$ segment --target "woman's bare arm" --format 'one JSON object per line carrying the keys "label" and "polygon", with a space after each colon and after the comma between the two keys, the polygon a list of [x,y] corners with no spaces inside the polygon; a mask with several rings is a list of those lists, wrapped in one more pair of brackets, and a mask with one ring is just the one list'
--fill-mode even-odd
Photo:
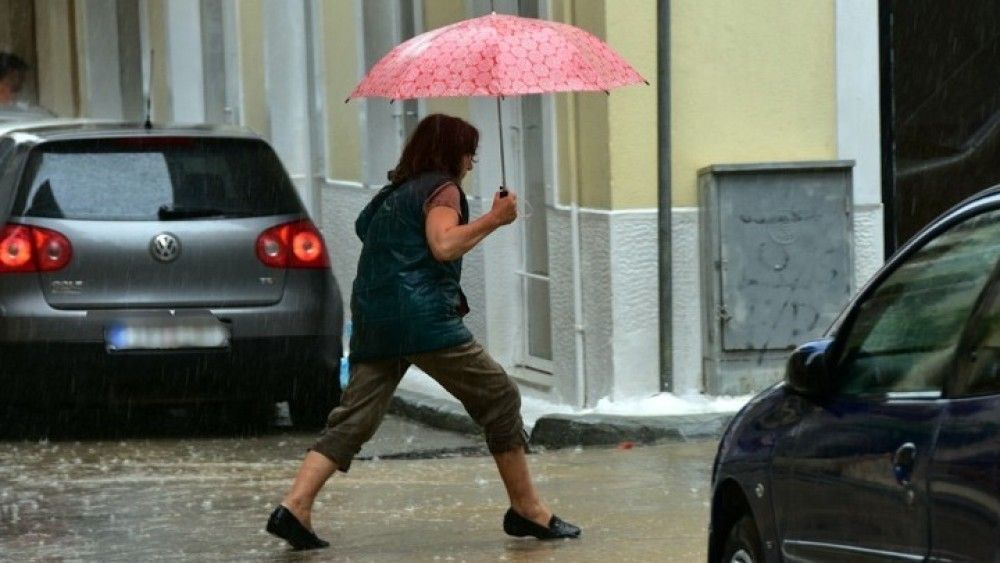
{"label": "woman's bare arm", "polygon": [[490,211],[465,225],[459,224],[459,213],[449,207],[440,206],[431,208],[428,212],[425,221],[425,232],[429,247],[435,259],[442,262],[455,260],[465,255],[488,235],[503,225],[509,224],[516,219],[516,195],[509,191],[507,197],[494,196],[493,206]]}

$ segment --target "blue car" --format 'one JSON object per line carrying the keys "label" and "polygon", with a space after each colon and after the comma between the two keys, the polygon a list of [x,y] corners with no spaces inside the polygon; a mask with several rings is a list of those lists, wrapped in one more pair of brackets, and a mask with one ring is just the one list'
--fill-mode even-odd
{"label": "blue car", "polygon": [[734,419],[722,438],[714,465],[709,547],[710,562],[791,561],[943,561],[1000,562],[1000,186],[969,199],[934,221],[900,250],[854,298],[822,339],[801,346],[790,356],[785,380],[754,397]]}

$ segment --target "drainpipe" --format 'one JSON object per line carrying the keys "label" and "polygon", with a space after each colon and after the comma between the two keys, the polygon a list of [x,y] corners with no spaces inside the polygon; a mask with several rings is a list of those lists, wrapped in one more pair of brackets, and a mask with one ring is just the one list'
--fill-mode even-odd
{"label": "drainpipe", "polygon": [[657,87],[658,171],[658,243],[659,299],[660,389],[667,392],[674,392],[672,330],[672,218],[670,116],[670,0],[657,0]]}
{"label": "drainpipe", "polygon": [[[575,403],[578,408],[587,407],[585,352],[585,322],[583,304],[582,244],[581,239],[579,202],[580,198],[580,181],[578,167],[580,161],[578,139],[578,123],[580,118],[575,94],[570,94],[567,99],[570,118],[569,123],[567,154],[571,160],[569,169],[569,198],[572,279],[574,338],[574,359]],[[573,7],[568,3],[563,4],[563,21],[570,22],[574,21]]]}
{"label": "drainpipe", "polygon": [[[583,306],[582,286],[583,282],[581,251],[581,237],[579,215],[579,179],[575,169],[579,162],[578,157],[570,170],[573,170],[570,191],[571,250],[573,274],[573,287],[575,356],[576,402],[578,407],[583,408],[587,407],[586,400],[585,336],[585,324]],[[576,120],[580,118],[576,111],[576,101],[572,100],[574,118],[570,135],[574,155],[577,149],[576,140],[577,131]]]}

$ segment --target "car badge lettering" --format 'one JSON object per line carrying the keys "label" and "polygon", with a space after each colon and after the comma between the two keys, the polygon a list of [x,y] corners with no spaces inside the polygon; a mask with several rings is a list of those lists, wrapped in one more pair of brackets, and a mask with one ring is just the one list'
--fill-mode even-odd
{"label": "car badge lettering", "polygon": [[164,263],[168,263],[174,261],[179,257],[181,248],[179,240],[173,235],[169,233],[162,233],[155,236],[151,241],[149,247],[150,252],[156,260]]}

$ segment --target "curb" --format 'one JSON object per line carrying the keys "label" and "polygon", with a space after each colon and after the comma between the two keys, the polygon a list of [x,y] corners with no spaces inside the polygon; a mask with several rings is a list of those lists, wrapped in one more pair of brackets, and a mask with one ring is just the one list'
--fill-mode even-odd
{"label": "curb", "polygon": [[[530,445],[556,449],[579,446],[616,445],[626,441],[646,444],[661,441],[684,441],[720,438],[735,412],[684,415],[640,416],[601,415],[597,414],[575,415],[556,414],[543,416],[537,420],[531,433]],[[458,403],[404,390],[397,390],[390,405],[389,412],[437,428],[469,434],[480,435],[481,431]]]}
{"label": "curb", "polygon": [[389,412],[436,428],[474,435],[481,435],[481,430],[458,403],[413,392],[397,389],[389,406]]}
{"label": "curb", "polygon": [[707,413],[688,415],[640,416],[630,417],[626,416],[590,414],[584,415],[547,415],[538,419],[531,434],[531,444],[554,448],[602,445],[613,445],[629,442],[648,444],[660,441],[685,441],[720,438],[735,413]]}

